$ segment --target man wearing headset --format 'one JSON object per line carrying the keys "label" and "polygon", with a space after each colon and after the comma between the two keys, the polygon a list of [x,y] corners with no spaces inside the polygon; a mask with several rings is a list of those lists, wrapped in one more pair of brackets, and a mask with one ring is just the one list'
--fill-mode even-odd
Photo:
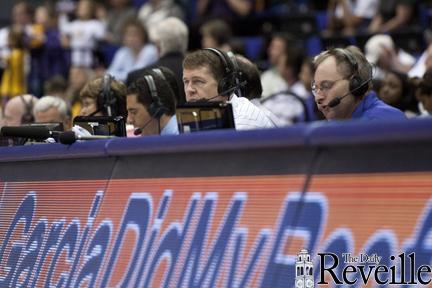
{"label": "man wearing headset", "polygon": [[350,46],[344,49],[342,48],[336,48],[330,49],[321,53],[315,58],[314,63],[315,68],[314,79],[312,83],[312,89],[318,109],[322,112],[327,120],[361,119],[364,120],[383,120],[404,119],[405,117],[401,111],[386,104],[377,98],[376,93],[371,91],[373,74],[372,67],[358,48],[354,46]]}
{"label": "man wearing headset", "polygon": [[134,134],[143,136],[150,135],[175,135],[179,134],[176,116],[175,115],[176,100],[175,95],[166,77],[160,68],[149,68],[141,70],[142,76],[134,81],[128,86],[127,99],[128,123],[133,125],[135,129]]}
{"label": "man wearing headset", "polygon": [[7,102],[4,109],[4,126],[20,126],[18,125],[33,123],[34,119],[33,108],[38,100],[38,98],[33,95],[28,94],[22,95],[14,97]]}
{"label": "man wearing headset", "polygon": [[275,126],[261,109],[257,107],[244,97],[239,97],[240,89],[242,85],[247,85],[245,78],[240,71],[234,55],[212,48],[206,48],[187,54],[183,62],[183,80],[186,97],[186,102],[213,101],[228,102],[232,104],[235,126],[237,130],[271,128]]}

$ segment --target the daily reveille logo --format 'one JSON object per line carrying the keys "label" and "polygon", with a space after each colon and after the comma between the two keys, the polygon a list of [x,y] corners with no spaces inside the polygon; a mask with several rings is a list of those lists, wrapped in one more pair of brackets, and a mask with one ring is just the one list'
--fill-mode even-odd
{"label": "the daily reveille logo", "polygon": [[[360,253],[358,256],[351,253],[344,253],[340,256],[333,253],[317,253],[317,258],[319,262],[317,274],[318,274],[316,285],[323,285],[333,284],[344,285],[359,285],[364,286],[371,283],[376,283],[380,285],[416,285],[416,287],[430,284],[432,280],[432,269],[431,265],[417,265],[415,253],[413,252],[409,254],[401,253],[397,256],[391,255],[389,261],[390,265],[383,264],[383,257],[376,253],[370,254]],[[315,287],[313,272],[313,262],[311,257],[305,249],[301,249],[298,254],[296,264],[296,269],[295,288],[310,288]]]}

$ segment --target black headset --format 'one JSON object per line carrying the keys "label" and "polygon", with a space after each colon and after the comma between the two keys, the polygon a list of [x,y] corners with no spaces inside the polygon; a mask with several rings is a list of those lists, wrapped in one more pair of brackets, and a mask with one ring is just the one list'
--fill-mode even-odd
{"label": "black headset", "polygon": [[152,68],[152,71],[156,73],[154,74],[157,74],[162,80],[167,81],[167,80],[165,76],[160,68]]}
{"label": "black headset", "polygon": [[357,61],[355,57],[349,50],[342,48],[335,48],[335,51],[340,52],[343,56],[348,62],[351,68],[352,73],[350,77],[349,88],[350,93],[359,99],[361,97],[368,91],[369,87],[367,84],[372,80],[372,68],[369,63],[367,68],[370,69],[369,75],[367,79],[363,80],[359,73],[359,66]]}
{"label": "black headset", "polygon": [[24,113],[21,118],[21,124],[27,124],[32,123],[34,122],[33,107],[33,102],[31,97],[29,101],[26,101],[23,95],[21,95],[19,96],[24,105],[25,110]]}
{"label": "black headset", "polygon": [[228,97],[234,92],[240,93],[240,89],[242,84],[241,81],[242,72],[240,71],[239,66],[236,59],[234,54],[231,52],[226,53],[218,49],[214,48],[204,48],[204,50],[208,50],[215,54],[219,58],[222,63],[224,71],[224,75],[218,84],[218,94],[222,96],[226,96]]}
{"label": "black headset", "polygon": [[166,113],[168,110],[163,104],[157,92],[156,85],[154,79],[152,75],[144,75],[144,78],[148,86],[150,93],[152,101],[147,110],[151,117],[156,119],[160,119],[164,113]]}
{"label": "black headset", "polygon": [[100,111],[104,111],[105,114],[109,116],[113,116],[113,114],[117,114],[112,109],[116,104],[116,98],[113,94],[113,92],[111,88],[111,84],[113,77],[113,76],[109,74],[105,74],[103,78],[102,89],[97,100],[97,108],[96,113]]}

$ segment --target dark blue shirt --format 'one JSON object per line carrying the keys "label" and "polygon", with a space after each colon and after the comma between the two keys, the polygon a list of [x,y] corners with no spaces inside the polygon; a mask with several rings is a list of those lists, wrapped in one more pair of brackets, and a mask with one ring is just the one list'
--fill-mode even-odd
{"label": "dark blue shirt", "polygon": [[355,110],[352,115],[352,119],[373,120],[391,120],[404,119],[406,118],[403,112],[398,109],[391,106],[385,103],[378,98],[375,92],[369,92],[359,104]]}

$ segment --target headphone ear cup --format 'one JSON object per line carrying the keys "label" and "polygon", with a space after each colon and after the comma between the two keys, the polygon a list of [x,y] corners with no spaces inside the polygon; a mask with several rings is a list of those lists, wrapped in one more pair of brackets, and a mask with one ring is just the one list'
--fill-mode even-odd
{"label": "headphone ear cup", "polygon": [[34,122],[34,117],[31,113],[27,112],[26,113],[22,115],[21,120],[21,124],[29,124]]}
{"label": "headphone ear cup", "polygon": [[152,101],[147,110],[151,117],[156,119],[160,119],[164,113],[168,112],[168,110],[163,104],[161,100],[158,95],[155,81],[151,75],[145,75],[144,78],[148,86],[149,92],[150,92]]}
{"label": "headphone ear cup", "polygon": [[228,79],[229,78],[225,77],[221,79],[218,85],[218,94],[222,96],[228,96],[230,95],[225,95],[227,90],[229,89],[229,84]]}
{"label": "headphone ear cup", "polygon": [[21,101],[23,102],[25,111],[23,115],[21,117],[21,124],[29,124],[34,122],[33,107],[33,102],[31,98],[29,102],[28,100],[28,103],[22,95],[20,95]]}
{"label": "headphone ear cup", "polygon": [[237,83],[236,75],[233,74],[235,73],[230,73],[230,74],[221,79],[218,85],[218,91],[219,95],[229,97],[232,93],[236,91],[236,89],[239,85]]}
{"label": "headphone ear cup", "polygon": [[156,119],[160,119],[165,112],[167,112],[166,109],[161,102],[159,97],[152,97],[152,102],[148,108],[148,111],[151,117]]}
{"label": "headphone ear cup", "polygon": [[351,92],[351,94],[355,96],[356,97],[360,97],[366,93],[368,89],[368,85],[366,85],[370,82],[361,81],[363,80],[357,75],[355,77],[354,75],[350,81],[350,85],[349,88]]}

